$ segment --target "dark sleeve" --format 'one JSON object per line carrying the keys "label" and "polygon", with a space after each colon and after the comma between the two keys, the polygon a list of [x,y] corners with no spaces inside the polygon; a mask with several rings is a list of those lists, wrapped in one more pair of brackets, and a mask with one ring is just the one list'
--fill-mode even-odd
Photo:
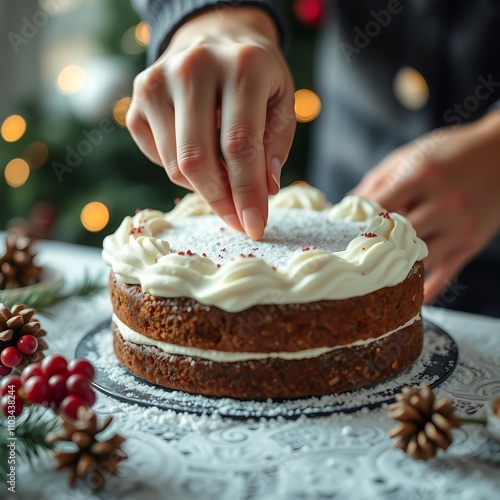
{"label": "dark sleeve", "polygon": [[260,7],[268,12],[274,19],[278,28],[283,44],[284,32],[284,23],[280,0],[202,0],[149,0],[145,17],[145,20],[151,25],[151,39],[148,50],[148,62],[153,63],[165,49],[174,31],[188,18],[192,15],[203,10],[210,9],[218,9],[244,5]]}

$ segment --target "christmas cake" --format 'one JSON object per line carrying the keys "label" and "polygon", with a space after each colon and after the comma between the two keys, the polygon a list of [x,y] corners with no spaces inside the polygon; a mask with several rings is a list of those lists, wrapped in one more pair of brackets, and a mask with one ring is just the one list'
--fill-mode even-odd
{"label": "christmas cake", "polygon": [[110,292],[114,312],[113,321],[114,348],[119,361],[130,372],[148,381],[168,388],[207,395],[243,398],[286,398],[328,394],[371,385],[398,374],[418,358],[422,348],[423,328],[420,314],[423,297],[423,260],[427,254],[426,246],[407,219],[395,213],[388,213],[374,201],[350,196],[332,207],[321,192],[305,184],[297,184],[284,189],[270,200],[269,221],[262,241],[256,242],[226,226],[196,194],[188,194],[169,214],[151,210],[138,211],[133,217],[126,217],[116,232],[104,239],[103,258],[110,267]]}

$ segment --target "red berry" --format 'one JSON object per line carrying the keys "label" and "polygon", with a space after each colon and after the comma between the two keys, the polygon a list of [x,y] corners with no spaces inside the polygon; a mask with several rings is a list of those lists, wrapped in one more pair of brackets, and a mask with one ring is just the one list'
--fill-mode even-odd
{"label": "red berry", "polygon": [[34,403],[41,404],[45,402],[49,403],[49,387],[48,383],[44,377],[40,376],[34,376],[29,378],[26,382],[23,387],[24,392],[28,400]]}
{"label": "red berry", "polygon": [[11,373],[12,369],[9,367],[7,367],[0,362],[0,376],[2,376],[2,377]]}
{"label": "red berry", "polygon": [[69,375],[80,374],[86,377],[88,380],[93,381],[95,377],[95,371],[93,366],[88,360],[79,358],[81,359],[75,359],[71,360],[68,364],[68,371]]}
{"label": "red berry", "polygon": [[41,364],[42,369],[42,373],[48,380],[51,376],[60,374],[64,376],[67,372],[67,362],[66,358],[60,355],[51,355],[44,359]]}
{"label": "red berry", "polygon": [[35,363],[30,365],[29,365],[22,371],[21,376],[21,380],[24,385],[28,379],[34,376],[42,376],[42,370],[40,364],[41,363]]}
{"label": "red berry", "polygon": [[78,396],[74,395],[69,395],[61,402],[60,407],[60,411],[70,417],[76,420],[78,415],[78,408],[83,407],[88,408],[87,402]]}
{"label": "red berry", "polygon": [[4,349],[1,354],[0,358],[2,363],[7,367],[13,368],[17,366],[21,362],[22,354],[16,347],[11,346]]}
{"label": "red berry", "polygon": [[80,397],[85,400],[89,408],[93,406],[95,404],[96,400],[96,396],[95,392],[91,386],[88,386],[88,388],[84,390],[84,395],[83,392],[80,396]]}
{"label": "red berry", "polygon": [[80,374],[74,374],[67,378],[66,384],[66,388],[69,394],[76,395],[81,397],[86,400],[90,390],[93,394],[93,389],[91,388],[90,381],[84,376]]}
{"label": "red berry", "polygon": [[13,393],[17,394],[17,392],[22,386],[21,380],[19,376],[12,375],[7,377],[3,378],[0,384],[0,392],[1,396]]}
{"label": "red berry", "polygon": [[38,340],[32,335],[27,334],[20,337],[17,343],[17,348],[23,353],[27,355],[33,354],[37,350],[38,346]]}
{"label": "red berry", "polygon": [[57,407],[63,399],[67,396],[66,383],[66,377],[63,375],[53,375],[48,381],[50,395],[50,399]]}
{"label": "red berry", "polygon": [[9,395],[4,395],[0,400],[0,408],[5,416],[19,416],[22,412],[24,404],[21,398],[17,397],[13,397]]}

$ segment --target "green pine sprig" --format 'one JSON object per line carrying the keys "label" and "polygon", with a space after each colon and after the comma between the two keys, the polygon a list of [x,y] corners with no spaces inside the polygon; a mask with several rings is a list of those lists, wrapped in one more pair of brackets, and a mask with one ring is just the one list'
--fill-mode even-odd
{"label": "green pine sprig", "polygon": [[5,417],[0,418],[0,471],[4,474],[8,473],[9,468],[10,448],[7,446],[14,441],[15,447],[16,461],[18,458],[26,460],[32,465],[35,458],[39,457],[42,453],[52,450],[53,446],[45,441],[46,435],[50,432],[57,430],[60,427],[61,421],[59,417],[51,412],[36,406],[31,406],[25,415],[21,416],[16,419],[16,427],[12,432],[8,426],[8,419]]}
{"label": "green pine sprig", "polygon": [[25,294],[17,297],[14,301],[7,296],[3,296],[0,292],[0,302],[10,307],[18,303],[22,303],[29,307],[35,308],[38,313],[47,316],[51,316],[47,309],[56,304],[73,297],[90,298],[105,288],[100,279],[91,276],[86,272],[82,281],[74,286],[68,293],[62,294],[59,290],[55,291],[51,291],[33,292],[28,289]]}

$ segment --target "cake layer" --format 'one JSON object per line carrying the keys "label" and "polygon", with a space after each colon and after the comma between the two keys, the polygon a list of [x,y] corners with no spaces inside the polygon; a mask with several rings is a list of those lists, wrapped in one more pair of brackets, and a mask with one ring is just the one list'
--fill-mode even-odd
{"label": "cake layer", "polygon": [[382,289],[365,296],[335,301],[320,301],[300,304],[258,305],[237,313],[228,312],[218,308],[204,305],[191,298],[165,298],[143,293],[140,286],[120,283],[111,272],[110,279],[110,290],[113,309],[119,320],[132,330],[148,338],[181,346],[230,352],[295,352],[307,349],[339,346],[363,340],[376,338],[398,328],[419,314],[423,296],[423,265],[418,261],[403,282],[395,286]]}
{"label": "cake layer", "polygon": [[365,346],[371,343],[389,336],[421,320],[420,314],[418,314],[402,325],[376,338],[371,339],[359,340],[349,344],[332,347],[320,347],[290,352],[285,351],[281,352],[268,352],[264,353],[254,352],[231,352],[180,346],[160,341],[153,340],[138,333],[128,327],[118,319],[116,315],[113,315],[112,321],[124,340],[139,345],[147,345],[156,347],[168,354],[181,355],[200,358],[216,362],[233,362],[263,359],[277,359],[294,360],[315,358],[335,350],[343,349],[352,347]]}
{"label": "cake layer", "polygon": [[117,328],[113,324],[114,349],[120,363],[133,374],[152,383],[172,389],[205,395],[255,399],[272,398],[288,398],[330,394],[373,384],[396,375],[417,359],[421,352],[423,343],[422,320],[417,320],[409,326],[383,338],[362,346],[346,347],[310,359],[288,360],[278,358],[220,363],[189,356],[167,354],[157,347],[138,345],[124,340]]}

